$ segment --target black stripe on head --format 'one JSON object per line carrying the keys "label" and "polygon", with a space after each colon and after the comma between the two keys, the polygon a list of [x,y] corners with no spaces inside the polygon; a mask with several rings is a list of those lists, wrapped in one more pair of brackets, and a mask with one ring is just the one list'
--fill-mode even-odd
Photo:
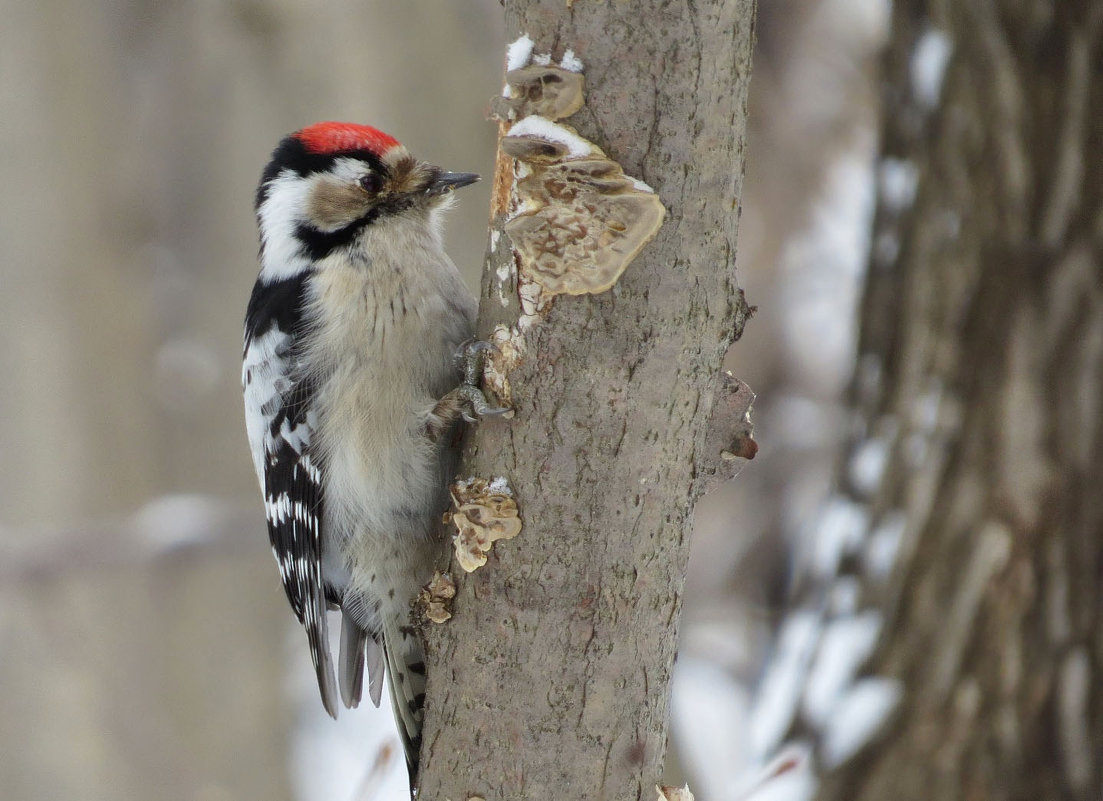
{"label": "black stripe on head", "polygon": [[386,176],[388,172],[383,163],[375,153],[366,149],[326,153],[317,153],[309,151],[300,139],[293,135],[284,138],[275,149],[269,162],[263,171],[256,195],[255,205],[258,209],[267,197],[267,187],[270,181],[278,176],[285,170],[290,170],[299,175],[304,176],[329,170],[338,158],[352,158],[366,162],[376,172]]}
{"label": "black stripe on head", "polygon": [[296,226],[295,235],[301,246],[301,251],[313,261],[320,260],[336,249],[352,243],[364,227],[378,219],[385,211],[385,207],[375,206],[366,214],[345,227],[336,231],[328,232],[322,232],[311,226],[301,223]]}

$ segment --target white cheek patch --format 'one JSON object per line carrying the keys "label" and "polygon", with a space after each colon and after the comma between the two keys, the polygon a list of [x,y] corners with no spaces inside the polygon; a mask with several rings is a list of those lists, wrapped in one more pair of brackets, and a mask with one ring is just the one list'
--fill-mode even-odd
{"label": "white cheek patch", "polygon": [[308,258],[303,254],[298,240],[295,234],[297,225],[304,219],[312,181],[302,177],[290,170],[285,170],[267,184],[267,198],[259,205],[258,214],[262,236],[262,250],[260,280],[266,284],[298,275],[311,267]]}

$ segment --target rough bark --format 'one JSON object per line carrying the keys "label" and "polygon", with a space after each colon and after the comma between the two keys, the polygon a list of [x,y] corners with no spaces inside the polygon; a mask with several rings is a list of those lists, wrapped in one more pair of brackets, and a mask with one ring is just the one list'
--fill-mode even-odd
{"label": "rough bark", "polygon": [[[753,0],[721,0],[680,4],[515,1],[506,6],[509,39],[528,32],[539,52],[572,50],[585,62],[586,106],[566,121],[659,193],[669,213],[664,226],[611,291],[595,296],[559,297],[545,320],[526,333],[526,361],[510,375],[516,418],[480,424],[468,442],[460,475],[509,478],[525,525],[517,539],[498,542],[487,566],[468,576],[454,567],[458,588],[453,619],[429,631],[429,680],[421,794],[428,799],[652,799],[664,756],[669,689],[695,496],[703,489],[703,469],[712,466],[706,437],[710,416],[723,391],[719,371],[725,351],[741,330],[748,313],[733,273],[754,10]],[[496,323],[515,324],[518,300],[507,292],[504,307],[492,276],[502,259],[512,259],[504,235],[489,256],[478,331],[485,336]]]}
{"label": "rough bark", "polygon": [[[868,504],[873,532],[902,531],[890,579],[881,583],[866,575],[862,597],[883,613],[882,635],[870,672],[902,681],[902,701],[879,739],[824,778],[820,799],[1097,799],[1103,787],[1103,693],[1098,686],[1103,662],[1103,437],[1103,272],[1100,268],[1103,167],[1097,151],[1103,132],[1103,97],[1097,77],[1103,69],[1102,6],[1085,2],[907,0],[895,3],[893,42],[887,61],[882,192],[863,325],[857,396],[865,437],[855,448],[855,461],[887,447],[887,467],[878,487],[860,469],[851,475],[850,498]],[[929,47],[953,46],[942,88],[924,81]],[[911,174],[918,178],[917,194],[908,190]]]}

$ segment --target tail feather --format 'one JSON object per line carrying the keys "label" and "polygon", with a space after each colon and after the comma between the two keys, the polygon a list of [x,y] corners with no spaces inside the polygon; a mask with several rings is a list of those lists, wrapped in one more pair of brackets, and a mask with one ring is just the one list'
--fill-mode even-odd
{"label": "tail feather", "polygon": [[337,690],[328,639],[328,628],[325,601],[319,597],[306,604],[302,620],[307,634],[309,648],[316,672],[321,698],[325,709],[332,718],[336,719],[338,714]]}
{"label": "tail feather", "polygon": [[358,707],[362,697],[365,662],[365,652],[368,634],[358,626],[350,616],[343,614],[338,677],[342,700],[345,706],[350,709]]}
{"label": "tail feather", "polygon": [[388,676],[388,687],[411,778],[411,788],[415,787],[418,770],[426,679],[425,674],[424,653],[417,635],[411,628],[390,622],[384,624],[383,643]]}
{"label": "tail feather", "polygon": [[385,653],[382,644],[378,638],[372,636],[367,645],[367,662],[370,680],[369,689],[369,695],[372,702],[377,709],[380,705],[384,680]]}

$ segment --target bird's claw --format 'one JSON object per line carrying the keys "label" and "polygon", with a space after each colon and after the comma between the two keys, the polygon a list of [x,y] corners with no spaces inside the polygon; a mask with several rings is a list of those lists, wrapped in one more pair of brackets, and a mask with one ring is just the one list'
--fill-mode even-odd
{"label": "bird's claw", "polygon": [[500,416],[510,411],[508,407],[493,406],[488,401],[480,388],[472,384],[464,383],[456,389],[461,403],[461,415],[466,422],[474,423],[483,418]]}
{"label": "bird's claw", "polygon": [[468,385],[477,386],[482,372],[483,363],[487,352],[499,352],[497,346],[489,342],[472,338],[461,344],[454,356],[455,361],[463,376],[463,383]]}
{"label": "bird's claw", "polygon": [[489,342],[472,338],[461,344],[454,357],[463,376],[461,385],[455,390],[461,405],[461,416],[468,422],[477,422],[480,418],[499,416],[512,410],[508,407],[492,406],[487,400],[479,385],[486,353],[499,353],[497,346]]}

